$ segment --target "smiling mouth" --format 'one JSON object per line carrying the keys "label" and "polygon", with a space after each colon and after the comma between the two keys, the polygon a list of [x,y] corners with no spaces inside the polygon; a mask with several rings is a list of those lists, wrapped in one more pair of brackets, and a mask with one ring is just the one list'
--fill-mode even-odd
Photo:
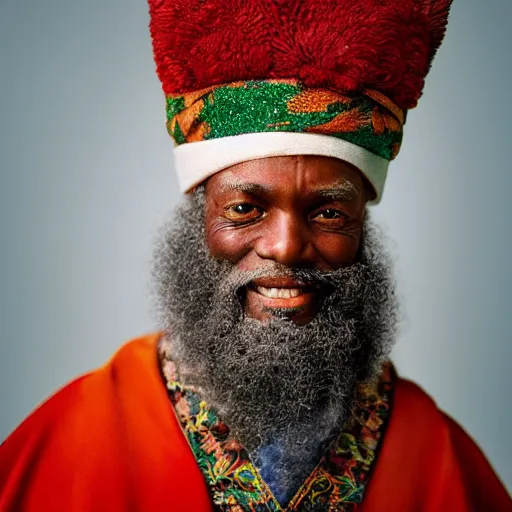
{"label": "smiling mouth", "polygon": [[255,289],[259,294],[267,298],[276,299],[287,299],[296,298],[304,294],[304,290],[301,288],[276,288],[278,287],[269,288],[261,286],[257,286]]}
{"label": "smiling mouth", "polygon": [[314,307],[319,290],[319,287],[309,283],[303,283],[291,278],[262,278],[251,282],[248,287],[248,299],[256,303],[265,308],[276,310],[295,310]]}

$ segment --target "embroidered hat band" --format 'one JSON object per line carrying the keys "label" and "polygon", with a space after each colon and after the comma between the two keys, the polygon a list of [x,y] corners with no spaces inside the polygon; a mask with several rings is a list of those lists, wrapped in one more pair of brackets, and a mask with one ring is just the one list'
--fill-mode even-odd
{"label": "embroidered hat band", "polygon": [[349,96],[328,89],[304,87],[298,80],[269,80],[253,80],[212,87],[189,93],[167,96],[167,128],[175,144],[176,168],[182,189],[188,191],[219,170],[247,160],[271,156],[309,154],[341,158],[356,166],[366,175],[376,192],[376,203],[380,199],[389,161],[399,153],[406,113],[378,91],[365,90],[363,95]]}

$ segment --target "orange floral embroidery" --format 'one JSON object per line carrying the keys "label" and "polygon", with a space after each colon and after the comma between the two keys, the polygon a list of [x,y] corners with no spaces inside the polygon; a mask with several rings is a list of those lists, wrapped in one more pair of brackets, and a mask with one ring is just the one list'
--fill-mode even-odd
{"label": "orange floral embroidery", "polygon": [[351,100],[347,97],[326,89],[307,89],[288,101],[287,105],[290,112],[295,113],[305,113],[326,112],[329,106],[336,103],[340,103],[349,104]]}
{"label": "orange floral embroidery", "polygon": [[330,121],[324,124],[309,127],[306,131],[311,133],[332,134],[354,132],[370,124],[369,116],[365,113],[356,108],[342,113],[340,114]]}
{"label": "orange floral embroidery", "polygon": [[377,103],[393,114],[401,127],[405,124],[405,111],[400,108],[385,95],[378,91],[369,89],[366,89],[362,91],[364,95],[372,99]]}
{"label": "orange floral embroidery", "polygon": [[198,100],[214,89],[214,87],[209,87],[200,90],[184,94],[183,97],[185,107],[188,108],[190,107]]}
{"label": "orange floral embroidery", "polygon": [[187,142],[198,142],[204,140],[210,131],[210,126],[206,122],[202,122],[192,127],[192,128],[187,136]]}
{"label": "orange floral embroidery", "polygon": [[405,112],[378,91],[366,90],[355,96],[348,96],[329,89],[308,89],[298,80],[274,80],[239,81],[229,84],[215,86],[181,95],[169,95],[167,99],[168,130],[176,145],[249,133],[273,132],[277,131],[320,134],[342,138],[388,160],[393,159],[399,151]]}
{"label": "orange floral embroidery", "polygon": [[373,108],[372,117],[372,123],[374,131],[377,135],[382,135],[387,130],[394,132],[400,132],[402,128],[398,120],[395,118],[393,114],[387,112],[377,106]]}
{"label": "orange floral embroidery", "polygon": [[199,100],[191,105],[191,106],[175,116],[176,122],[179,126],[182,132],[187,139],[194,125],[198,123],[198,118],[200,114],[204,107],[204,100]]}

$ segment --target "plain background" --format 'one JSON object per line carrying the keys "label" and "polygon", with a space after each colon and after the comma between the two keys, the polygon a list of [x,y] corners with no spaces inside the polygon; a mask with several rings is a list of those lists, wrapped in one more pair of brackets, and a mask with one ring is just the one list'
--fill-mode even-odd
{"label": "plain background", "polygon": [[[73,377],[104,363],[125,340],[156,329],[150,306],[149,266],[156,231],[180,198],[173,172],[171,142],[166,135],[164,101],[154,70],[148,30],[147,6],[144,0],[18,0],[0,5],[0,326],[0,438],[4,438],[38,403]],[[419,107],[409,114],[402,153],[392,165],[383,203],[373,210],[395,241],[401,293],[405,300],[408,319],[405,333],[399,339],[394,356],[400,374],[418,381],[477,440],[508,487],[512,489],[512,418],[510,392],[512,360],[511,320],[512,174],[510,167],[511,129],[512,38],[509,24],[512,17],[511,0],[455,0],[447,37],[436,60]]]}

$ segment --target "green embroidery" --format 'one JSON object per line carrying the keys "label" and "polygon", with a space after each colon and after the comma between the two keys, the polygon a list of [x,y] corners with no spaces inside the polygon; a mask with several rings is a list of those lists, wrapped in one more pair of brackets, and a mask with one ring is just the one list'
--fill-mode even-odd
{"label": "green embroidery", "polygon": [[378,155],[388,160],[394,159],[403,139],[403,133],[390,131],[378,136],[376,136],[370,127],[362,127],[357,132],[347,133],[338,136],[338,137],[365,148]]}
{"label": "green embroidery", "polygon": [[183,96],[176,97],[166,97],[166,108],[167,118],[169,121],[173,117],[181,112],[185,109],[185,102]]}
{"label": "green embroidery", "polygon": [[222,511],[287,512],[310,512],[324,510],[353,511],[362,501],[369,474],[375,459],[375,455],[389,416],[390,398],[393,389],[394,373],[392,366],[385,364],[380,379],[375,385],[359,385],[357,405],[354,410],[354,421],[339,437],[326,453],[319,464],[286,508],[281,508],[251,462],[246,450],[229,435],[229,429],[193,390],[185,388],[179,383],[174,363],[165,358],[164,340],[161,347],[161,363],[167,382],[168,392],[196,460],[211,492],[213,503]]}
{"label": "green embroidery", "polygon": [[302,91],[297,86],[279,83],[255,82],[248,82],[244,87],[224,87],[211,92],[212,100],[207,100],[199,118],[210,125],[211,129],[206,139],[218,138],[237,135],[243,133],[256,133],[274,131],[304,132],[308,127],[325,123],[331,120],[345,108],[340,108],[330,105],[328,111],[317,113],[294,113],[289,111],[287,103]]}
{"label": "green embroidery", "polygon": [[343,139],[365,148],[388,161],[396,156],[402,139],[402,125],[400,120],[387,108],[368,96],[349,97],[329,90],[305,88],[300,82],[263,80],[243,82],[210,88],[206,90],[179,96],[167,97],[167,108],[168,130],[177,145],[189,142],[214,139],[251,133],[278,132],[311,133],[326,135]]}
{"label": "green embroidery", "polygon": [[186,138],[181,129],[180,125],[176,123],[176,124],[172,130],[170,128],[169,132],[172,137],[177,145],[180,145],[186,142],[187,142]]}

